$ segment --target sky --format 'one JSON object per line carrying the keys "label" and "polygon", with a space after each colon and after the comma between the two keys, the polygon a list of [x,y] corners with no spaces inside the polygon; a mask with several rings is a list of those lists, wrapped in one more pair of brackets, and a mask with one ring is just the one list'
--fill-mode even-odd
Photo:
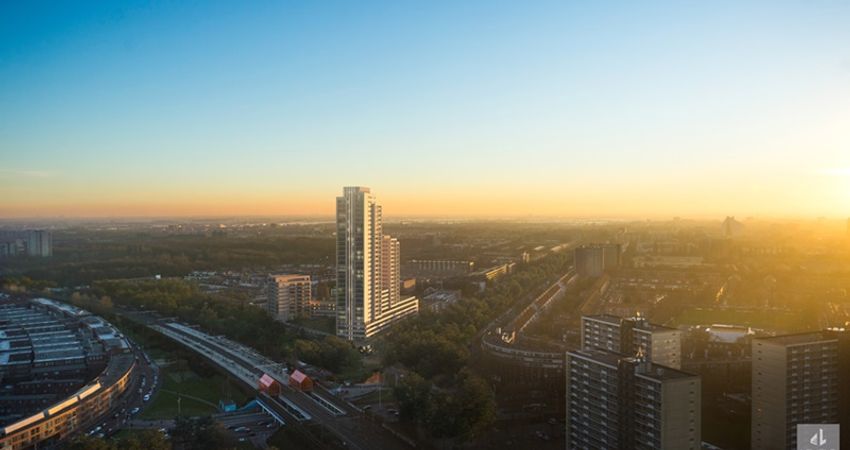
{"label": "sky", "polygon": [[491,217],[571,217],[850,216],[850,1],[604,2],[541,1],[207,2],[0,2],[0,218],[249,215],[331,215],[343,185],[370,185],[388,216]]}

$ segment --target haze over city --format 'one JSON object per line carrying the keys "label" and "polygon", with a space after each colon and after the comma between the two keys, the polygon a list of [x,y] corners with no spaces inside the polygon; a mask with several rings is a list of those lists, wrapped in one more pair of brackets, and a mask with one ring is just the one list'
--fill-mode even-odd
{"label": "haze over city", "polygon": [[115,0],[107,2],[0,2],[0,449],[7,450],[610,450],[837,450],[850,444],[850,1],[579,2],[575,1],[183,1]]}
{"label": "haze over city", "polygon": [[726,215],[785,217],[844,217],[850,209],[850,27],[846,27],[850,6],[843,2],[727,2],[684,5],[669,3],[605,5],[558,2],[332,3],[257,2],[250,5],[220,2],[151,3],[130,1],[88,5],[7,3],[0,7],[0,217],[112,217],[245,215],[332,215],[339,185],[366,184],[376,189],[392,217],[721,217]]}

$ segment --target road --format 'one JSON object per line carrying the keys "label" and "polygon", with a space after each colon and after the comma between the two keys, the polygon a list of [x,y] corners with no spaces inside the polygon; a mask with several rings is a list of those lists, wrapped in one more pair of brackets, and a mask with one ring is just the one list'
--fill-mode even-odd
{"label": "road", "polygon": [[[265,357],[252,349],[220,336],[212,336],[169,319],[155,319],[149,314],[144,323],[150,328],[159,332],[187,348],[197,353],[232,377],[253,389],[257,390],[257,381],[263,373],[268,373],[282,385],[281,397],[268,399],[287,421],[298,422],[314,422],[322,425],[349,448],[361,450],[368,450],[376,448],[387,449],[408,449],[409,445],[388,431],[369,421],[362,412],[340,399],[316,382],[314,393],[307,394],[288,387],[288,376],[283,365]],[[308,416],[299,418],[291,412],[293,407]]]}

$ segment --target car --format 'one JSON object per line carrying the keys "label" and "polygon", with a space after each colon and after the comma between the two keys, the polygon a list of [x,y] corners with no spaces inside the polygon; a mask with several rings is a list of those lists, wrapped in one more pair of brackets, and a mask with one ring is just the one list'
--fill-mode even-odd
{"label": "car", "polygon": [[144,401],[146,402],[150,400],[150,394],[146,394],[143,398],[143,402]]}
{"label": "car", "polygon": [[138,407],[134,407],[130,412],[130,414],[137,414],[140,410],[140,408]]}
{"label": "car", "polygon": [[244,432],[249,430],[249,428],[244,426],[240,426],[233,431],[238,432]]}
{"label": "car", "polygon": [[241,437],[237,440],[240,442],[245,442],[246,440],[246,438],[242,437]]}
{"label": "car", "polygon": [[275,423],[271,423],[265,426],[267,427],[265,428],[270,429],[275,427]]}

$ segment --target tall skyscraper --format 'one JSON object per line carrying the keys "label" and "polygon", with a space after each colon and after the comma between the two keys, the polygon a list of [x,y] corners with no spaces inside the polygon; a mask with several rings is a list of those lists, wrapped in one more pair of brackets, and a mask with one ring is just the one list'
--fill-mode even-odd
{"label": "tall skyscraper", "polygon": [[368,187],[345,187],[342,196],[337,197],[337,260],[337,310],[336,323],[337,335],[349,340],[360,340],[365,339],[385,329],[395,321],[418,311],[418,299],[411,297],[400,299],[400,246],[397,240],[382,233],[382,209]]}
{"label": "tall skyscraper", "polygon": [[850,331],[834,329],[822,331],[753,339],[752,344],[752,412],[751,448],[755,450],[770,449],[797,449],[797,424],[841,424],[841,448],[850,448],[850,434],[846,430],[850,429]]}
{"label": "tall skyscraper", "polygon": [[643,355],[627,357],[608,352],[595,350],[568,352],[566,358],[567,397],[566,402],[566,449],[695,449],[701,449],[701,384],[699,376],[649,362]]}
{"label": "tall skyscraper", "polygon": [[268,281],[267,310],[275,319],[285,322],[301,316],[306,316],[310,314],[310,302],[312,294],[311,283],[311,279],[309,275],[298,275],[286,274],[284,275],[270,275]]}
{"label": "tall skyscraper", "polygon": [[604,350],[629,356],[642,352],[650,362],[677,369],[681,369],[681,332],[677,329],[651,323],[644,317],[621,318],[613,315],[602,314],[582,317],[581,335],[581,349],[586,350]]}

